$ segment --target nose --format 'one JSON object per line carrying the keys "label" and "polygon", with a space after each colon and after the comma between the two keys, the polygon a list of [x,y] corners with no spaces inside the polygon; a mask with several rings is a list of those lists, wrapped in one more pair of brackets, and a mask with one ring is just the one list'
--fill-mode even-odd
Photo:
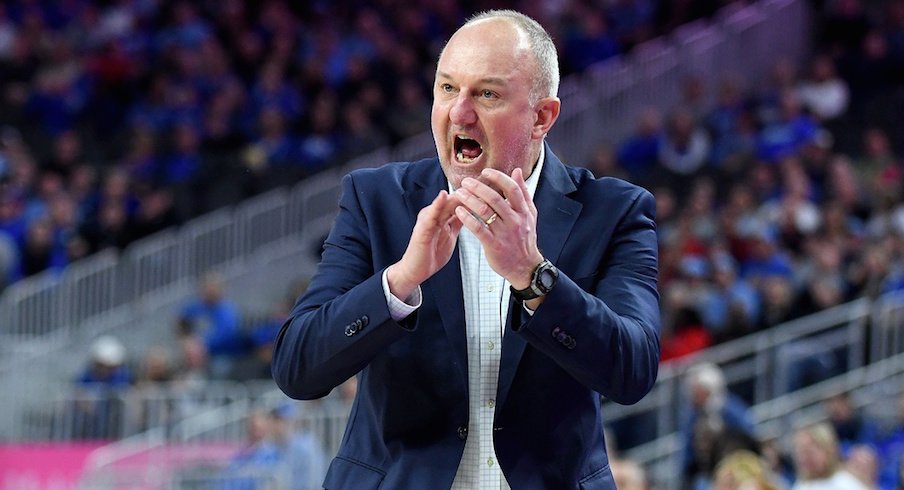
{"label": "nose", "polygon": [[456,125],[467,125],[475,123],[477,119],[475,108],[472,100],[465,91],[461,91],[453,102],[449,113],[450,121]]}

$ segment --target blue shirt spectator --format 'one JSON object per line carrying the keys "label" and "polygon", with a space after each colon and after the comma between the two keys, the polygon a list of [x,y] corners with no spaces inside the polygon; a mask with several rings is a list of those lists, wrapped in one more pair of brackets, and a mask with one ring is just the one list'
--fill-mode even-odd
{"label": "blue shirt spectator", "polygon": [[661,140],[661,114],[654,108],[646,108],[638,118],[636,130],[620,144],[617,151],[617,160],[620,166],[626,170],[632,179],[643,179],[648,172],[656,166],[659,160],[659,155]]}
{"label": "blue shirt spectator", "polygon": [[240,317],[238,307],[224,296],[222,279],[214,273],[208,273],[200,281],[198,297],[184,307],[180,315],[180,322],[188,326],[191,333],[198,336],[202,339],[211,358],[211,369],[213,377],[224,377],[229,376],[234,360],[247,352],[248,346],[240,327]]}
{"label": "blue shirt spectator", "polygon": [[819,134],[819,126],[811,117],[802,112],[798,98],[792,93],[788,92],[783,95],[781,101],[781,116],[774,122],[766,124],[760,132],[758,139],[758,155],[762,160],[772,163],[776,163],[785,157],[796,154],[805,145],[815,140]]}

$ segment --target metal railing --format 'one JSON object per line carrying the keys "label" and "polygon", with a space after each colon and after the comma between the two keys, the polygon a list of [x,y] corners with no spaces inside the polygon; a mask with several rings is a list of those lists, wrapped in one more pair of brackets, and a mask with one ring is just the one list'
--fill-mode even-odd
{"label": "metal railing", "polygon": [[[236,469],[230,465],[248,439],[246,422],[253,411],[267,411],[287,403],[285,397],[276,389],[253,400],[247,399],[238,400],[222,406],[199,412],[183,420],[169,432],[156,429],[124,439],[98,449],[90,455],[82,481],[82,487],[96,489],[119,488],[122,483],[140,482],[154,488],[183,488],[186,483],[201,484],[203,488],[236,481],[274,484],[278,488],[289,488],[287,479],[292,475],[291,468],[284,462],[276,466],[262,467],[251,465]],[[300,409],[291,422],[291,432],[308,434],[318,450],[322,451],[326,461],[337,451],[346,423],[349,407],[336,397],[314,402],[292,402]],[[315,468],[318,479],[326,468]]]}
{"label": "metal railing", "polygon": [[[904,311],[904,296],[891,296],[877,301],[873,307],[868,299],[861,299],[783,324],[777,325],[765,331],[712,347],[698,354],[666,363],[661,366],[657,382],[650,394],[635,405],[626,406],[608,402],[604,403],[605,419],[616,424],[620,421],[634,421],[630,428],[630,435],[635,438],[631,445],[661,438],[678,430],[684,419],[682,412],[686,404],[682,378],[688,366],[700,362],[712,362],[722,367],[730,389],[753,404],[762,403],[800,387],[803,380],[793,378],[794,368],[812,359],[823,358],[835,361],[834,365],[829,363],[822,375],[826,377],[848,370],[862,367],[870,361],[863,356],[869,345],[875,343],[876,332],[898,329],[895,325],[875,325],[871,330],[867,325],[882,311]],[[645,428],[647,433],[639,434]]]}
{"label": "metal railing", "polygon": [[[757,437],[762,441],[774,441],[781,449],[787,449],[789,437],[797,428],[826,419],[825,402],[832,397],[844,393],[849,395],[855,407],[866,412],[872,420],[883,417],[888,418],[893,414],[887,412],[894,409],[889,402],[904,393],[904,353],[853,370],[803,389],[783,395],[751,407],[751,412]],[[651,479],[663,490],[677,490],[681,488],[683,439],[679,432],[673,432],[628,452],[628,456],[647,467]]]}
{"label": "metal railing", "polygon": [[119,388],[105,386],[100,383],[71,387],[65,392],[56,395],[50,400],[35,406],[25,414],[22,424],[25,438],[32,440],[63,441],[84,440],[115,440],[131,436],[151,429],[174,430],[181,421],[200,411],[227,405],[239,400],[251,400],[274,388],[272,381],[246,382],[199,380],[186,380],[163,383],[153,383],[136,386]]}

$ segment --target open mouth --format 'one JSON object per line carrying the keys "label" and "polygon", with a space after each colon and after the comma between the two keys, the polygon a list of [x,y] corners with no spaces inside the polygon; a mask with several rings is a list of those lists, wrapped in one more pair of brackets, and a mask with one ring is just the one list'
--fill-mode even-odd
{"label": "open mouth", "polygon": [[454,141],[454,149],[457,160],[463,163],[471,163],[481,155],[483,151],[481,145],[475,140],[468,138],[459,136],[455,136]]}

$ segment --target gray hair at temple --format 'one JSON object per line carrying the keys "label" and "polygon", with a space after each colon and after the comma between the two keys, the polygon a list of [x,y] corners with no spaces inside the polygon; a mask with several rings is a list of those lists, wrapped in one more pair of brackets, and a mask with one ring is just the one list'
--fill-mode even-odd
{"label": "gray hair at temple", "polygon": [[560,76],[557,51],[554,43],[548,32],[534,19],[514,10],[497,10],[493,9],[478,13],[467,20],[463,27],[485,20],[498,18],[507,20],[526,35],[529,47],[534,56],[537,67],[530,96],[532,104],[544,97],[555,97],[558,92]]}

